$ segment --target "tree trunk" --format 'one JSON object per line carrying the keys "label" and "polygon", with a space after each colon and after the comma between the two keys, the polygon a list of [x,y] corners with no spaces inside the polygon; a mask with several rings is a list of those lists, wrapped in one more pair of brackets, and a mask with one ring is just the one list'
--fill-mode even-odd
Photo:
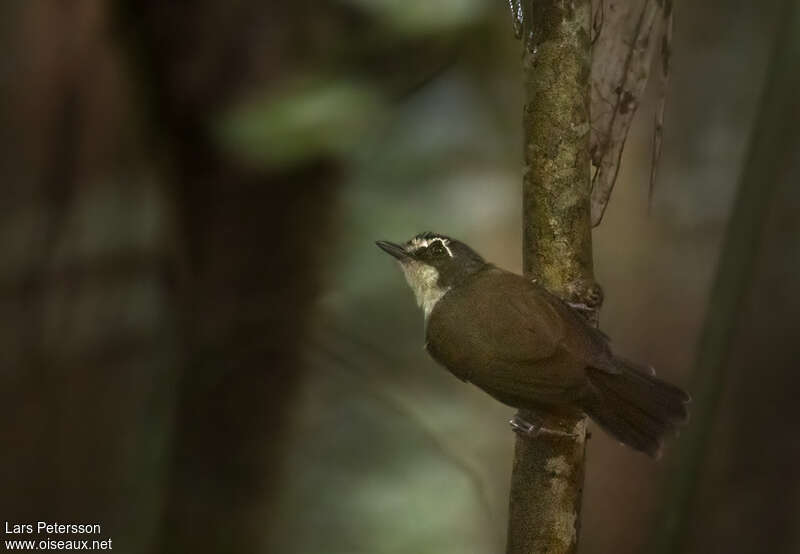
{"label": "tree trunk", "polygon": [[[304,370],[298,352],[307,316],[319,286],[317,270],[333,212],[340,172],[338,159],[319,155],[289,167],[249,168],[228,156],[213,142],[209,128],[235,96],[287,78],[307,24],[308,5],[246,1],[223,6],[218,2],[171,3],[85,0],[67,3],[53,1],[4,3],[0,10],[9,29],[0,65],[19,69],[15,79],[0,83],[9,100],[0,107],[2,130],[0,213],[6,239],[0,293],[7,321],[0,331],[3,366],[0,372],[0,437],[9,454],[0,458],[0,509],[9,522],[54,521],[101,523],[104,538],[122,552],[261,552],[282,457],[284,428]],[[278,52],[272,59],[258,54],[264,35]]]}
{"label": "tree trunk", "polygon": [[[526,91],[526,102],[523,115],[525,170],[523,188],[524,216],[523,266],[525,274],[569,301],[582,303],[591,308],[590,317],[595,322],[602,295],[593,278],[590,213],[589,99],[591,50],[590,37],[591,6],[589,1],[542,0],[532,3],[531,13],[524,14],[523,30],[524,34],[523,75]],[[511,488],[507,554],[527,554],[545,552],[550,554],[573,553],[577,549],[584,470],[586,419],[580,411],[559,413],[520,413],[523,419],[541,422],[544,428],[555,432],[544,432],[535,437],[518,436],[515,449]]]}

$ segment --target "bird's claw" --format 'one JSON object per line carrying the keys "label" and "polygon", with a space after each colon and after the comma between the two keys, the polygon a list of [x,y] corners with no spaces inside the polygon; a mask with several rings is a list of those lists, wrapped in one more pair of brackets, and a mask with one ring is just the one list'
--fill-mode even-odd
{"label": "bird's claw", "polygon": [[541,422],[530,422],[523,418],[517,413],[509,422],[512,430],[518,434],[531,438],[543,435],[566,437],[572,437],[577,436],[576,434],[548,428],[542,426]]}
{"label": "bird's claw", "polygon": [[534,437],[538,435],[542,428],[541,424],[539,423],[534,424],[524,419],[517,414],[513,418],[509,420],[509,424],[514,432],[530,437]]}

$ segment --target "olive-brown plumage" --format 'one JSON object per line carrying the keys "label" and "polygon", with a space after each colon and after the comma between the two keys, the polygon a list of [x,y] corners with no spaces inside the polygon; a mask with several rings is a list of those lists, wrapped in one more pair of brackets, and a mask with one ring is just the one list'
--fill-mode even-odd
{"label": "olive-brown plumage", "polygon": [[432,357],[459,378],[476,385],[498,400],[513,407],[539,409],[572,407],[581,409],[621,442],[655,457],[659,454],[663,438],[687,419],[688,395],[678,388],[655,378],[651,370],[614,355],[604,334],[588,324],[580,314],[541,286],[523,277],[488,264],[464,244],[442,235],[423,233],[402,246],[380,241],[379,246],[397,258],[426,313],[426,348]]}

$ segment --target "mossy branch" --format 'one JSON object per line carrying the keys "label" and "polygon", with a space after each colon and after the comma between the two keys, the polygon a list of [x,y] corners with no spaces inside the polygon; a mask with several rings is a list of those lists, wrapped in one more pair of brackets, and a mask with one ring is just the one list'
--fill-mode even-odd
{"label": "mossy branch", "polygon": [[[523,121],[525,168],[523,187],[524,219],[523,265],[525,274],[566,299],[590,306],[594,320],[602,298],[593,276],[590,211],[590,117],[591,5],[589,0],[538,0],[527,5],[523,21],[523,76],[526,93]],[[541,422],[545,428],[562,433],[542,433],[535,437],[519,436],[516,443],[511,488],[507,554],[527,554],[543,552],[550,554],[574,553],[577,548],[584,469],[586,416],[577,412],[521,414],[525,420]]]}

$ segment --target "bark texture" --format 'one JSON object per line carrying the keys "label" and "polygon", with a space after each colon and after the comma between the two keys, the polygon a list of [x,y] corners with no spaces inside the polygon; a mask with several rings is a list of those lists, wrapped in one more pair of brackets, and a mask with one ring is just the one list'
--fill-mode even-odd
{"label": "bark texture", "polygon": [[[589,147],[590,125],[591,3],[587,0],[572,1],[548,0],[533,3],[523,20],[524,51],[523,56],[523,75],[526,91],[524,114],[524,226],[523,267],[526,274],[569,301],[584,303],[595,313],[603,297],[593,278],[590,208],[590,160]],[[570,553],[577,549],[584,470],[586,419],[580,412],[560,413],[520,413],[525,420],[542,422],[544,428],[555,432],[545,432],[534,438],[519,436],[516,443],[512,476],[507,554]]]}

